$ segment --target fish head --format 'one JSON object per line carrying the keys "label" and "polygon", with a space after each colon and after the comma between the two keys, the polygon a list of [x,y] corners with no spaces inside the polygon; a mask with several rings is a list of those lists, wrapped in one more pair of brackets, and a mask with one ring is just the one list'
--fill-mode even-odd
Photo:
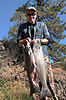
{"label": "fish head", "polygon": [[39,38],[36,42],[36,39],[33,46],[33,50],[40,49],[41,45],[41,42]]}
{"label": "fish head", "polygon": [[27,44],[25,45],[26,46],[22,45],[23,51],[25,55],[31,55],[32,52],[31,47],[29,42],[27,40]]}

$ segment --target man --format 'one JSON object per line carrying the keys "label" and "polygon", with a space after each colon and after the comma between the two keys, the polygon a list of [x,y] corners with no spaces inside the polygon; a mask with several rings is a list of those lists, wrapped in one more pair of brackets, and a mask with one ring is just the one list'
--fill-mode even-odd
{"label": "man", "polygon": [[[48,30],[46,26],[43,22],[37,22],[36,20],[37,12],[36,14],[36,9],[35,8],[30,6],[31,7],[27,7],[26,11],[26,15],[28,22],[25,23],[20,25],[19,28],[18,32],[17,41],[19,46],[21,46],[23,45],[21,44],[26,45],[27,41],[28,40],[31,45],[32,48],[33,46],[34,40],[37,39],[37,40],[40,39],[41,41],[42,48],[44,56],[48,63],[49,62],[50,63],[48,56],[47,48],[47,44],[48,45],[50,40],[50,36]],[[55,90],[54,86],[53,75],[51,65],[49,65],[49,68],[48,66],[47,71],[48,83],[47,83],[49,88],[53,94],[53,95],[55,99],[56,100],[57,100],[55,96],[55,91],[53,90]],[[44,100],[44,99],[45,98],[41,99]],[[41,88],[41,85],[40,86]]]}

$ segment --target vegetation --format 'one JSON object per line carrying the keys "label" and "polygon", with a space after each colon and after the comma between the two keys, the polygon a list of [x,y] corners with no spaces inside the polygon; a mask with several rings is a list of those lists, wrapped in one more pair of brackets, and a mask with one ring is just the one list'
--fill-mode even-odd
{"label": "vegetation", "polygon": [[21,82],[17,82],[17,81],[13,83],[12,82],[7,80],[8,79],[0,78],[0,100],[32,100],[29,96],[29,90],[26,89],[24,85],[23,87],[21,84]]}
{"label": "vegetation", "polygon": [[48,50],[49,55],[50,59],[53,59],[53,61],[58,61],[63,60],[66,56],[66,45],[58,43],[61,42],[59,41],[65,38],[66,36],[64,35],[63,34],[64,30],[66,30],[66,22],[64,22],[64,21],[60,19],[59,14],[60,16],[66,14],[65,7],[66,5],[65,0],[55,0],[57,1],[51,0],[28,0],[26,4],[25,4],[20,7],[17,7],[19,8],[15,10],[14,14],[10,19],[11,22],[13,22],[14,20],[15,24],[13,27],[10,27],[10,31],[8,33],[9,37],[14,41],[16,41],[17,37],[18,28],[20,24],[25,22],[26,21],[25,12],[26,7],[30,5],[35,7],[37,10],[37,19],[38,21],[42,21],[47,25],[48,29],[49,32],[51,36],[50,43],[48,46],[49,47]]}
{"label": "vegetation", "polygon": [[52,68],[60,68],[64,70],[66,70],[66,62],[57,62],[52,64]]}

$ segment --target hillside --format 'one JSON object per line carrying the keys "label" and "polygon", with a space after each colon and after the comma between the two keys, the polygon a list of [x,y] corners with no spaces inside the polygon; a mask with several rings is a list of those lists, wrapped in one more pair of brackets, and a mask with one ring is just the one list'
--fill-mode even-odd
{"label": "hillside", "polygon": [[[12,100],[16,100],[16,99],[12,99],[12,98],[17,98],[17,99],[18,100],[32,100],[29,98],[29,85],[26,71],[24,71],[24,62],[23,57],[22,48],[19,48],[17,44],[12,42],[4,41],[0,40],[0,99],[3,100],[4,100],[5,97],[6,99],[6,100],[10,100],[10,97],[11,99]],[[57,97],[58,95],[59,100],[66,100],[66,71],[64,70],[66,66],[65,66],[66,64],[66,62],[60,63],[62,62],[60,62],[52,64],[54,79],[56,91]],[[25,97],[24,95],[21,94],[24,93],[28,94],[28,96]],[[15,88],[14,91],[14,95],[13,92],[13,88]],[[22,99],[23,95],[24,97],[24,99]],[[8,93],[7,94],[7,95],[4,94]],[[15,96],[16,94],[17,96],[17,97]],[[28,99],[25,98],[27,97]],[[64,67],[62,67],[63,65]],[[20,98],[19,97],[20,94]],[[8,97],[9,99],[7,99]],[[21,96],[22,95],[22,97]]]}

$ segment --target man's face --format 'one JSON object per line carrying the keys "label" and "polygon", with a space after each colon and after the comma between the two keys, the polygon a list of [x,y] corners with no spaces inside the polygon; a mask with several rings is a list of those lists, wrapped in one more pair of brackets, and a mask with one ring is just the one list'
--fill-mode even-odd
{"label": "man's face", "polygon": [[31,10],[27,11],[27,12],[26,16],[28,21],[32,24],[36,23],[35,22],[36,16],[37,15],[35,11],[34,10]]}

